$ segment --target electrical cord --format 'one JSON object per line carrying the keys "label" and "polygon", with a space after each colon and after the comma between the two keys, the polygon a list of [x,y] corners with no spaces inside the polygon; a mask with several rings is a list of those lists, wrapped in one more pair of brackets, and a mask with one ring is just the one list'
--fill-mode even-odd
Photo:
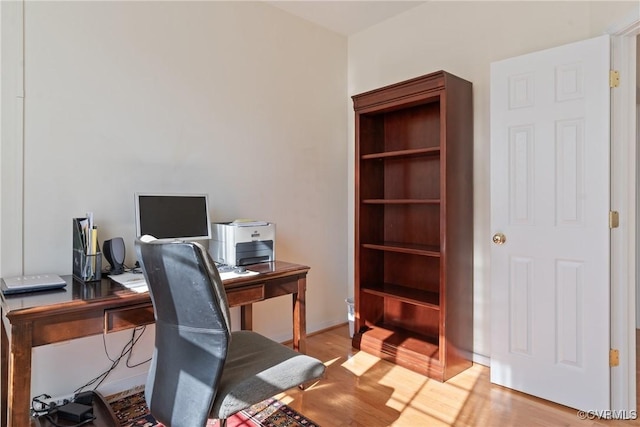
{"label": "electrical cord", "polygon": [[53,408],[51,405],[44,402],[40,399],[51,399],[51,396],[47,394],[43,394],[36,396],[32,399],[31,410],[31,416],[38,416],[46,414],[50,411],[55,407],[55,403],[53,403]]}
{"label": "electrical cord", "polygon": [[[124,270],[124,272],[128,272],[138,274],[143,274],[142,270],[138,261],[137,260],[135,264],[133,267],[129,267],[127,264],[123,264]],[[111,274],[111,270],[112,270],[111,266],[108,266],[104,269],[103,269],[102,273],[107,275]]]}
{"label": "electrical cord", "polygon": [[[128,368],[134,368],[149,362],[151,358],[135,364],[130,363],[134,346],[142,337],[146,329],[146,325],[133,328],[131,337],[122,349],[119,356],[115,358],[111,357],[108,352],[106,343],[105,334],[102,335],[103,339],[103,346],[106,356],[112,363],[110,367],[106,370],[74,391],[76,397],[86,388],[95,384],[93,390],[97,389],[102,383],[126,356],[125,363]],[[45,393],[32,398],[31,407],[31,417],[37,417],[44,416],[54,427],[79,427],[94,421],[95,417],[88,418],[72,426],[64,425],[59,425],[52,417],[58,410],[59,406],[54,402],[46,403],[42,399],[51,399],[51,396]],[[65,399],[65,404],[70,402]],[[137,262],[136,267],[139,269]]]}
{"label": "electrical cord", "polygon": [[[82,391],[86,388],[93,386],[93,390],[97,389],[126,356],[125,362],[127,367],[131,368],[139,366],[150,361],[151,358],[133,365],[129,364],[133,348],[143,335],[146,328],[146,326],[139,326],[133,329],[131,338],[125,345],[121,351],[119,356],[114,359],[108,354],[105,337],[103,333],[103,345],[106,356],[113,364],[106,370],[74,391],[74,394]],[[136,337],[137,332],[141,333]]]}
{"label": "electrical cord", "polygon": [[[151,361],[151,358],[149,358],[140,362],[134,364],[130,364],[131,359],[133,352],[133,347],[138,341],[142,336],[146,330],[146,325],[137,328],[140,328],[141,332],[138,338],[136,338],[133,342],[131,347],[131,351],[128,352],[125,364],[127,368],[134,368],[142,365]],[[135,328],[134,330],[134,335],[135,333]]]}
{"label": "electrical cord", "polygon": [[125,269],[125,271],[138,274],[142,274],[143,273],[140,265],[138,261],[136,261],[133,267],[130,267],[125,264],[123,264]]}

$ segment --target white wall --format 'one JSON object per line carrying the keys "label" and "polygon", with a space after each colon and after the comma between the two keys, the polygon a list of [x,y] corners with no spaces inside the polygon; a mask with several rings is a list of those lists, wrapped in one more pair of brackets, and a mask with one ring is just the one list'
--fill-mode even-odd
{"label": "white wall", "polygon": [[[2,140],[3,152],[25,150],[20,173],[13,173],[9,157],[3,156],[2,184],[13,185],[24,176],[24,210],[18,214],[2,213],[2,275],[44,273],[71,274],[71,218],[93,211],[100,230],[100,240],[122,235],[127,245],[127,263],[133,263],[134,215],[133,194],[137,191],[209,193],[213,221],[239,217],[271,220],[277,224],[277,255],[281,259],[308,265],[307,328],[310,332],[346,321],[347,271],[347,117],[345,111],[347,39],[262,3],[245,2],[26,2],[24,16],[25,84],[24,142],[14,136]],[[102,336],[35,350],[32,394],[68,394],[110,365],[103,351]],[[280,341],[291,337],[291,300],[283,297],[255,305],[254,329]],[[129,332],[106,336],[108,352],[113,357],[129,336]],[[24,257],[3,256],[19,236],[24,223]],[[119,369],[106,383],[120,381],[146,371],[145,365],[135,370]],[[2,191],[2,206],[21,206],[20,195]],[[147,337],[133,359],[139,361],[151,354],[151,339]]]}
{"label": "white wall", "polygon": [[[608,26],[623,18],[638,6],[635,2],[436,2],[427,3],[361,32],[349,38],[349,75],[348,92],[350,96],[382,86],[442,69],[473,82],[474,106],[474,201],[474,242],[474,350],[479,361],[486,362],[490,353],[490,247],[491,241],[490,216],[490,169],[501,165],[489,165],[489,70],[491,62],[603,34]],[[353,232],[353,185],[349,186],[349,232]],[[354,152],[350,145],[349,182],[353,182]],[[353,112],[349,120],[349,134],[353,135]],[[349,266],[349,278],[353,270],[352,262]],[[352,244],[348,252],[353,253]]]}
{"label": "white wall", "polygon": [[23,96],[24,92],[23,88],[22,31],[22,6],[17,2],[1,2],[0,7],[2,11],[0,23],[1,32],[0,37],[0,50],[1,54],[0,81],[1,104],[2,110],[0,128],[0,166],[1,170],[0,179],[0,273],[6,277],[2,264],[11,265],[18,267],[22,265],[22,241],[20,233],[21,224],[14,220],[21,216],[22,206],[22,146],[11,141],[21,141],[23,132],[22,121]]}

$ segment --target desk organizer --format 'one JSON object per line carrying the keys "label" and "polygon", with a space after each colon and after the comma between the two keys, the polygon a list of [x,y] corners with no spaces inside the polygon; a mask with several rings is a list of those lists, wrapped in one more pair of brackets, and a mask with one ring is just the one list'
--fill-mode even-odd
{"label": "desk organizer", "polygon": [[92,223],[92,218],[89,216],[85,218],[73,218],[73,277],[83,282],[101,281],[102,259],[102,254],[99,250],[97,243],[97,229]]}

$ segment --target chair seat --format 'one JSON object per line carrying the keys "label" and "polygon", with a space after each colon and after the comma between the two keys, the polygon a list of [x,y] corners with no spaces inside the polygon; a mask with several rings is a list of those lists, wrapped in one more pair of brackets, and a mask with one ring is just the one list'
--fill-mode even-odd
{"label": "chair seat", "polygon": [[325,368],[323,364],[316,359],[297,352],[283,345],[273,341],[257,333],[249,331],[232,331],[229,349],[221,380],[212,407],[211,418],[225,419],[238,412],[277,394],[281,392],[322,376]]}

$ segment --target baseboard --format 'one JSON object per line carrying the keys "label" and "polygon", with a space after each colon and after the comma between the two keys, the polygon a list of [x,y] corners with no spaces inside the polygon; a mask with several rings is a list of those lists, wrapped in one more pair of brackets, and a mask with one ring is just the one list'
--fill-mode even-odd
{"label": "baseboard", "polygon": [[[345,320],[334,320],[332,321],[321,322],[313,325],[307,325],[307,336],[311,336],[322,332],[345,324]],[[292,342],[292,335],[291,331],[286,333],[278,334],[274,336],[268,336],[273,340],[284,344],[288,344]]]}
{"label": "baseboard", "polygon": [[472,361],[475,363],[488,367],[490,367],[490,357],[483,355],[478,354],[473,352],[472,357]]}

